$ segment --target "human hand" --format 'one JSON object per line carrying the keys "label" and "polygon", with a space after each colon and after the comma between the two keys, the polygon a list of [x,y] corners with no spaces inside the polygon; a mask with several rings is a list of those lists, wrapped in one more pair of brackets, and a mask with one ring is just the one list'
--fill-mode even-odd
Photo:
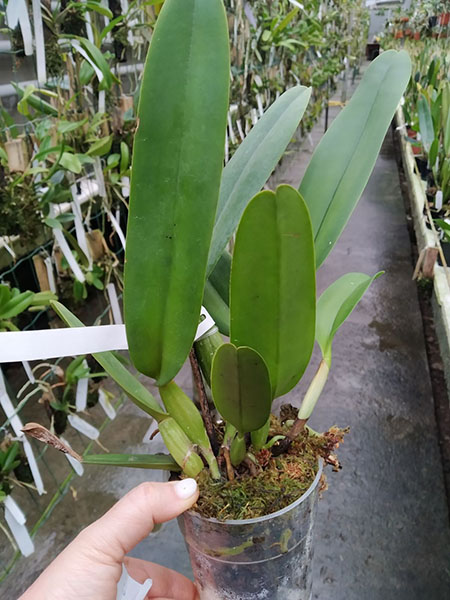
{"label": "human hand", "polygon": [[197,600],[198,596],[194,584],[184,576],[171,570],[149,562],[129,557],[125,555],[151,532],[155,524],[165,522],[177,516],[192,506],[198,498],[198,489],[194,479],[186,479],[177,482],[141,484],[126,495],[103,516],[81,532],[47,568],[19,600],[116,600],[117,586],[121,576],[123,563],[132,578],[141,583],[150,578],[154,581],[147,598],[162,600]]}

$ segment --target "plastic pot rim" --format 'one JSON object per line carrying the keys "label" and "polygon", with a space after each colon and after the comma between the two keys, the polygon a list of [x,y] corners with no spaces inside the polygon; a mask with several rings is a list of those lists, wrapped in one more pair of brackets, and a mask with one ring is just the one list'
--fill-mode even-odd
{"label": "plastic pot rim", "polygon": [[224,525],[243,525],[259,523],[276,518],[288,512],[303,503],[315,489],[319,483],[323,470],[323,460],[321,457],[318,462],[319,464],[317,473],[313,481],[307,491],[302,494],[298,499],[284,508],[270,514],[248,519],[236,520],[232,519],[228,520],[221,520],[214,518],[203,517],[201,514],[193,510],[186,511],[187,513],[195,516],[207,522],[216,523]]}

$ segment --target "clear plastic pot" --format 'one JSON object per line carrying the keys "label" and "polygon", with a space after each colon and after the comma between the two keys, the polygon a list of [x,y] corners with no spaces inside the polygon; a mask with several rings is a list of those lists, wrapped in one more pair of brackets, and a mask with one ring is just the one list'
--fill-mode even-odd
{"label": "clear plastic pot", "polygon": [[192,511],[183,514],[178,521],[188,549],[195,579],[198,586],[201,600],[311,600],[312,588],[313,528],[315,519],[322,462],[314,481],[308,490],[296,501],[284,509],[263,517],[244,520],[219,521],[215,519],[207,519]]}

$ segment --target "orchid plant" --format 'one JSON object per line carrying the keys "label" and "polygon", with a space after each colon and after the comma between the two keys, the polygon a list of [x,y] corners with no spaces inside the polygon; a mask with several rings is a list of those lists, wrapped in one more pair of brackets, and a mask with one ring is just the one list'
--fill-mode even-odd
{"label": "orchid plant", "polygon": [[[366,185],[387,130],[410,75],[410,59],[405,52],[387,51],[369,66],[358,89],[318,144],[298,190],[288,185],[261,191],[290,141],[307,106],[312,90],[298,84],[279,97],[252,129],[228,163],[223,167],[230,69],[227,20],[222,0],[166,0],[159,16],[145,65],[138,111],[139,123],[134,142],[125,271],[124,305],[127,336],[132,363],[138,371],[157,382],[162,405],[111,351],[93,355],[136,405],[155,419],[170,455],[86,455],[85,463],[177,470],[194,478],[206,467],[214,480],[224,476],[216,457],[227,450],[235,467],[251,452],[265,447],[279,453],[304,429],[325,384],[331,364],[333,337],[378,274],[348,273],[336,281],[316,300],[316,272],[336,243]],[[294,389],[308,366],[316,339],[322,352],[322,359],[288,435],[281,439],[270,439],[269,422],[273,400]],[[210,386],[215,409],[225,423],[222,447],[217,447],[209,404],[201,394],[200,409],[173,380],[189,355],[199,387]],[[203,303],[219,325],[193,344]],[[58,302],[51,305],[69,326],[80,327],[84,324]],[[232,256],[226,250],[232,235],[236,234]]]}

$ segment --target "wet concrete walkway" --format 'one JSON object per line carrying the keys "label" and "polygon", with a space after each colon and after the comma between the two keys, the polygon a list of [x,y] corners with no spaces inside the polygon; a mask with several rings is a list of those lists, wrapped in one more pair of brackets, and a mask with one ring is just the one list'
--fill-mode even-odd
{"label": "wet concrete walkway", "polygon": [[[416,288],[412,279],[411,251],[392,140],[392,132],[388,132],[374,170],[363,196],[342,237],[318,273],[318,286],[320,292],[345,272],[360,271],[370,275],[385,269],[385,275],[377,280],[335,339],[331,375],[312,420],[312,427],[322,430],[334,424],[351,427],[351,433],[338,452],[344,467],[339,474],[329,473],[329,489],[320,501],[316,533],[315,577],[313,598],[323,600],[443,600],[450,597],[450,530],[432,394]],[[296,186],[309,159],[305,151],[292,156],[278,177]],[[316,128],[313,143],[319,138],[320,129]],[[302,399],[300,390],[293,396],[298,400]]]}
{"label": "wet concrete walkway", "polygon": [[[444,600],[450,597],[450,531],[429,375],[416,290],[413,282],[409,240],[390,131],[364,195],[340,241],[318,273],[320,291],[344,273],[358,271],[372,274],[383,268],[387,273],[377,281],[336,337],[330,378],[313,417],[312,426],[322,431],[334,424],[351,427],[351,432],[339,452],[344,468],[340,473],[328,472],[329,488],[320,502],[316,526],[314,600]],[[67,495],[37,536],[38,551],[26,561],[22,559],[9,579],[0,586],[0,597],[15,599],[40,571],[80,528],[99,516],[123,493],[149,476],[147,471],[100,469],[91,466],[83,478],[72,482],[78,494]],[[171,522],[140,544],[133,554],[190,574],[189,561],[176,522]],[[113,451],[143,452],[141,441],[150,421],[128,402],[116,422],[111,424],[101,439]],[[322,121],[314,130],[310,139],[287,155],[272,184],[284,182],[297,186],[323,129]],[[299,403],[318,360],[317,354],[312,369],[306,373],[304,386],[284,398],[293,403]],[[186,369],[181,377],[189,387],[190,374]],[[330,120],[339,109],[330,109]],[[153,445],[144,451],[158,451]]]}

